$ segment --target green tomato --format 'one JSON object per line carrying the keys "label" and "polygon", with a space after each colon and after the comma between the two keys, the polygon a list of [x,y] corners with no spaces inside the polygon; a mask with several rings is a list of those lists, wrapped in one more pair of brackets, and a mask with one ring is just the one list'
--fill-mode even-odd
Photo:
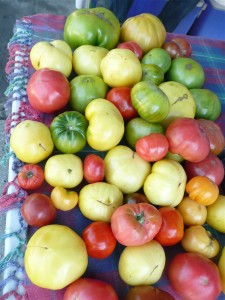
{"label": "green tomato", "polygon": [[133,149],[135,149],[135,145],[138,139],[139,139],[152,133],[164,133],[165,131],[164,127],[160,124],[156,123],[150,123],[139,117],[131,119],[126,125],[125,132],[125,138],[129,146]]}
{"label": "green tomato", "polygon": [[110,50],[113,48],[115,48],[118,43],[120,34],[120,23],[116,16],[111,11],[106,8],[102,7],[96,7],[94,8],[85,8],[76,10],[69,15],[66,20],[64,28],[64,40],[69,44],[71,48],[75,49],[82,45],[89,45],[100,46]]}
{"label": "green tomato", "polygon": [[141,62],[143,64],[152,64],[156,65],[162,69],[165,74],[169,69],[171,65],[171,58],[167,51],[161,48],[154,48],[148,52],[142,57]]}
{"label": "green tomato", "polygon": [[106,83],[104,82],[102,78],[96,75],[79,75],[70,81],[70,99],[69,103],[72,108],[77,111],[83,114],[88,103],[94,99],[99,98],[105,98],[108,91],[108,87]]}
{"label": "green tomato", "polygon": [[56,148],[63,153],[72,154],[81,151],[85,147],[86,143],[86,134],[88,126],[88,122],[86,118],[80,113],[76,111],[67,111],[56,116],[53,120],[50,125],[50,129],[53,141]]}
{"label": "green tomato", "polygon": [[221,112],[221,103],[217,95],[212,91],[208,89],[191,89],[189,90],[195,101],[196,105],[196,109],[195,118],[199,119],[201,118],[210,120],[215,121],[219,116]]}
{"label": "green tomato", "polygon": [[180,83],[184,85],[189,89],[200,88],[202,87],[205,81],[205,73],[203,68],[198,62],[193,59],[185,57],[180,57],[172,60],[171,66],[166,74],[166,79],[169,81],[175,81]]}
{"label": "green tomato", "polygon": [[131,101],[133,106],[136,110],[141,118],[142,118],[148,122],[153,123],[158,123],[165,119],[169,112],[170,106],[169,100],[166,94],[157,86],[149,81],[141,81],[134,85],[131,91]]}
{"label": "green tomato", "polygon": [[141,64],[142,68],[142,81],[150,81],[154,84],[158,86],[160,84],[164,81],[164,73],[162,69],[158,66],[153,64]]}

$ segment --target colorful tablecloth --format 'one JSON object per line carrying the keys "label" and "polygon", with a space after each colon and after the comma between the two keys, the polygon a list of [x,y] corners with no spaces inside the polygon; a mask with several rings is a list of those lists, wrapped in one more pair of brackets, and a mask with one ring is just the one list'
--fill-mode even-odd
{"label": "colorful tablecloth", "polygon": [[[56,39],[63,39],[63,32],[65,16],[46,14],[48,15],[39,15],[27,16],[16,22],[13,35],[8,45],[9,55],[9,60],[6,66],[6,72],[9,83],[8,88],[5,93],[8,99],[6,106],[12,106],[13,102],[17,100],[21,100],[21,105],[18,112],[14,112],[7,117],[5,128],[6,140],[6,144],[9,144],[10,130],[14,125],[24,119],[39,120],[48,124],[53,116],[41,115],[32,109],[29,105],[26,92],[26,86],[30,76],[34,72],[29,60],[29,52],[33,44],[41,40],[50,41]],[[19,240],[19,245],[14,249],[1,261],[0,268],[2,273],[9,265],[14,266],[14,271],[0,283],[0,287],[2,290],[9,280],[15,280],[17,285],[13,290],[6,295],[2,296],[1,299],[7,299],[12,294],[17,299],[42,300],[63,300],[63,295],[65,290],[53,291],[43,289],[33,285],[26,276],[22,262],[26,241],[36,228],[28,228],[19,215],[19,221],[21,226],[19,230],[9,234],[14,236]],[[225,41],[218,41],[189,36],[185,36],[191,44],[193,49],[193,58],[197,60],[204,68],[206,75],[206,80],[204,87],[210,89],[216,93],[220,99],[222,106],[222,113],[217,122],[225,134]],[[108,259],[100,260],[89,258],[88,268],[85,274],[86,277],[97,278],[107,281],[115,288],[119,296],[119,300],[123,300],[129,288],[120,278],[117,270],[118,260],[123,247],[118,244],[113,254]],[[0,205],[0,217],[7,213],[10,209],[19,207],[24,199],[27,193],[17,186],[16,181],[12,181],[7,184],[2,193]],[[72,227],[79,235],[91,221],[83,217],[78,208],[67,212],[58,212],[56,223],[66,225]],[[167,281],[166,267],[162,277],[156,285],[170,292],[175,295],[176,299],[180,299],[172,290]],[[177,253],[183,250],[177,245],[176,247],[169,247],[165,249],[168,257],[172,257]],[[22,164],[15,156],[12,167],[15,173],[18,171]],[[219,240],[221,245],[225,245],[225,236],[216,232],[213,232]],[[50,187],[43,185],[40,191],[50,193]],[[19,289],[22,285],[25,289],[25,295],[20,295]],[[8,234],[6,234],[0,238],[3,243]],[[6,193],[12,185],[14,192]],[[167,40],[171,39],[174,35],[168,33]],[[225,295],[221,293],[220,300],[225,299]],[[21,272],[18,277],[18,270]]]}

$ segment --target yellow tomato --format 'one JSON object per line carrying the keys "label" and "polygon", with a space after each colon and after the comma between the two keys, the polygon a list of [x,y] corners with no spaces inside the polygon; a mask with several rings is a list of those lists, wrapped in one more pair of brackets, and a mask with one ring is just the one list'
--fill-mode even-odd
{"label": "yellow tomato", "polygon": [[69,191],[67,190],[61,186],[58,186],[54,187],[51,193],[51,199],[55,208],[65,211],[71,210],[72,209],[77,205],[78,201],[78,196],[77,192],[73,191]]}
{"label": "yellow tomato", "polygon": [[84,241],[78,234],[68,227],[63,225],[57,225],[53,224],[39,228],[32,236],[28,242],[25,252],[24,261],[25,269],[28,276],[32,283],[40,287],[55,290],[62,289],[83,275],[86,270],[88,263],[88,257],[86,247]]}
{"label": "yellow tomato", "polygon": [[219,195],[216,201],[212,204],[208,206],[207,207],[207,214],[206,223],[213,228],[219,231],[220,232],[225,233],[225,196],[223,195]]}
{"label": "yellow tomato", "polygon": [[222,253],[219,260],[218,265],[219,270],[222,284],[223,293],[225,294],[225,247],[224,245],[222,252]]}
{"label": "yellow tomato", "polygon": [[160,48],[163,44],[166,38],[166,30],[163,24],[160,19],[156,16],[148,13],[145,13],[129,18],[122,24],[120,34],[120,41],[124,42],[127,41],[134,41],[140,45],[144,54],[154,48]]}

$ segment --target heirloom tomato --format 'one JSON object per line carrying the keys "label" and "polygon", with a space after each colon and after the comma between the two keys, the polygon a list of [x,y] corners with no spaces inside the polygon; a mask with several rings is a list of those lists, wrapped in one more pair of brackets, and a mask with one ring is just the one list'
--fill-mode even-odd
{"label": "heirloom tomato", "polygon": [[75,281],[69,285],[66,289],[63,299],[64,300],[72,300],[76,299],[83,300],[98,300],[102,299],[113,300],[118,300],[118,297],[114,288],[108,283],[104,281],[96,279],[83,277],[85,278],[80,278]]}
{"label": "heirloom tomato", "polygon": [[146,202],[144,203],[149,203],[148,199],[147,198],[144,194],[136,192],[137,193],[133,193],[127,194],[124,196],[124,204],[141,203]]}
{"label": "heirloom tomato", "polygon": [[142,68],[142,76],[141,81],[149,81],[158,86],[160,84],[164,81],[164,73],[162,69],[158,66],[153,64],[145,64],[143,63],[141,64]]}
{"label": "heirloom tomato", "polygon": [[175,290],[182,299],[193,300],[216,300],[220,293],[222,288],[221,283],[219,272],[217,265],[211,260],[198,253],[179,253],[173,258],[168,267],[168,272],[169,280],[173,289]]}
{"label": "heirloom tomato", "polygon": [[199,253],[208,258],[212,258],[216,256],[219,253],[220,249],[220,245],[217,239],[213,237],[212,233],[204,227],[201,225],[195,225],[189,227],[185,229],[184,235],[181,241],[182,246],[186,252]]}
{"label": "heirloom tomato", "polygon": [[119,39],[120,31],[120,23],[116,16],[109,9],[102,7],[95,7],[93,8],[85,8],[76,10],[67,16],[64,28],[64,40],[69,44],[72,49],[74,49],[82,45],[94,45],[103,47],[107,49],[111,49],[116,47]]}
{"label": "heirloom tomato", "polygon": [[192,52],[192,48],[190,43],[189,43],[187,39],[181,37],[178,37],[174,38],[170,41],[165,42],[162,47],[164,49],[168,52],[172,59],[179,57],[191,57]]}
{"label": "heirloom tomato", "polygon": [[207,207],[207,214],[206,223],[214,229],[220,232],[225,233],[225,217],[224,219],[225,213],[225,196],[223,195],[219,195],[216,201],[212,204],[208,206]]}
{"label": "heirloom tomato", "polygon": [[156,48],[152,49],[148,52],[142,57],[141,62],[143,64],[152,64],[156,65],[162,69],[163,73],[166,73],[170,67],[171,63],[171,58],[167,51],[161,48]]}
{"label": "heirloom tomato", "polygon": [[27,94],[30,105],[35,109],[43,113],[52,113],[57,111],[65,107],[69,101],[70,97],[70,87],[69,82],[67,78],[64,74],[58,71],[52,69],[44,68],[35,71],[31,76],[28,82],[27,87]]}
{"label": "heirloom tomato", "polygon": [[92,153],[90,154],[89,154],[85,157],[83,162],[84,174],[84,179],[89,183],[100,182],[104,180],[105,172],[104,159],[96,154]]}
{"label": "heirloom tomato", "polygon": [[136,142],[135,147],[136,151],[139,155],[141,157],[145,160],[149,162],[152,162],[157,161],[161,159],[167,155],[169,145],[166,136],[160,133],[153,133],[151,134],[141,138]]}
{"label": "heirloom tomato", "polygon": [[135,286],[130,288],[126,296],[126,299],[124,300],[145,300],[149,299],[154,300],[175,300],[175,298],[167,292],[159,288],[154,287],[150,285],[138,285],[140,286]]}
{"label": "heirloom tomato", "polygon": [[36,164],[25,164],[19,172],[18,175],[18,182],[21,187],[26,190],[32,190],[36,189],[40,187],[44,181],[44,171],[41,166],[40,166]]}
{"label": "heirloom tomato", "polygon": [[94,258],[103,259],[111,255],[115,248],[117,242],[114,236],[112,231],[111,226],[109,223],[101,221],[96,221],[91,223],[84,229],[82,233],[82,237],[86,245],[88,254],[89,256]]}
{"label": "heirloom tomato", "polygon": [[217,95],[212,91],[208,89],[200,88],[195,88],[189,90],[194,99],[196,103],[196,111],[195,118],[199,119],[201,118],[214,121],[218,118],[221,112],[221,104],[220,100]]}
{"label": "heirloom tomato", "polygon": [[188,180],[195,176],[205,176],[209,178],[215,182],[218,186],[222,183],[224,176],[224,167],[222,161],[218,158],[219,157],[210,151],[207,157],[204,159],[198,162],[194,162],[186,161],[184,163],[184,168],[186,172]]}
{"label": "heirloom tomato", "polygon": [[117,48],[126,49],[128,49],[132,51],[136,55],[139,60],[142,58],[143,52],[141,47],[140,46],[140,45],[133,41],[128,41],[126,42],[122,42],[117,45]]}
{"label": "heirloom tomato", "polygon": [[108,100],[114,104],[118,109],[120,112],[122,116],[125,121],[129,121],[129,120],[134,118],[138,116],[138,114],[137,112],[132,105],[131,100],[130,91],[131,93],[131,87],[116,87],[114,88],[113,88],[107,93],[106,98]]}
{"label": "heirloom tomato", "polygon": [[112,231],[117,241],[123,245],[128,246],[135,246],[142,245],[152,240],[158,232],[160,228],[162,223],[162,219],[161,215],[158,210],[154,206],[149,203],[136,203],[134,204],[124,204],[116,209],[112,215],[111,220],[111,225]]}
{"label": "heirloom tomato", "polygon": [[206,133],[210,143],[210,151],[216,155],[218,155],[221,153],[225,146],[225,138],[223,132],[221,128],[218,124],[211,120],[201,119],[197,119],[197,120]]}
{"label": "heirloom tomato", "polygon": [[61,186],[58,186],[54,187],[51,193],[50,197],[52,201],[55,208],[65,211],[71,210],[72,209],[77,205],[78,201],[78,195],[76,191],[71,190],[67,190]]}
{"label": "heirloom tomato", "polygon": [[76,153],[83,149],[86,144],[86,133],[88,126],[88,122],[84,115],[77,111],[66,111],[56,116],[52,121],[50,125],[50,129],[53,141],[56,148],[63,153],[71,154]]}
{"label": "heirloom tomato", "polygon": [[56,209],[53,204],[50,197],[42,193],[32,193],[26,197],[21,207],[21,214],[24,220],[31,226],[36,226],[40,227],[52,223],[53,221],[56,217]]}
{"label": "heirloom tomato", "polygon": [[194,176],[187,182],[186,187],[186,191],[191,199],[196,201],[198,203],[202,204],[206,206],[213,204],[217,199],[219,195],[219,189],[216,183],[207,177],[205,176]]}
{"label": "heirloom tomato", "polygon": [[167,80],[171,81],[175,81],[180,83],[184,85],[189,89],[199,88],[203,88],[202,87],[205,81],[205,73],[203,67],[195,60],[191,58],[187,57],[179,57],[172,60],[171,65],[166,75]]}
{"label": "heirloom tomato", "polygon": [[169,142],[169,151],[180,155],[186,160],[193,162],[198,162],[204,159],[208,154],[210,150],[210,144],[207,136],[205,132],[196,119],[189,118],[185,117],[181,117],[174,120],[170,123],[166,130],[166,136]]}
{"label": "heirloom tomato", "polygon": [[175,208],[168,206],[163,206],[165,207],[160,207],[158,210],[160,213],[162,217],[162,224],[160,229],[158,233],[156,234],[155,239],[156,240],[163,246],[171,246],[176,244],[182,240],[184,233],[184,224],[182,216],[179,211]]}

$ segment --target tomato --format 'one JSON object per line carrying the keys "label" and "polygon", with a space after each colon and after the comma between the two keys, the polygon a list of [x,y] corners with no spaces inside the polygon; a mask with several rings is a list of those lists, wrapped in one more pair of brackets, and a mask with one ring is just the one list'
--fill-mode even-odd
{"label": "tomato", "polygon": [[64,295],[63,300],[72,300],[76,299],[83,300],[98,300],[102,299],[113,300],[118,300],[118,297],[113,287],[108,283],[101,280],[99,280],[91,278],[79,278],[67,287]]}
{"label": "tomato", "polygon": [[152,162],[157,161],[165,157],[168,151],[169,145],[168,141],[165,135],[158,133],[153,133],[149,135],[139,139],[136,143],[135,147],[136,151],[139,155],[141,157],[145,160],[149,162]]}
{"label": "tomato", "polygon": [[149,299],[154,300],[175,300],[175,298],[167,292],[159,288],[154,287],[149,285],[144,285],[142,286],[135,286],[130,288],[130,290],[129,290],[125,300],[145,300]]}
{"label": "tomato", "polygon": [[113,88],[107,93],[106,98],[108,100],[112,102],[118,109],[123,117],[124,121],[128,121],[138,116],[138,114],[134,107],[132,106],[130,92],[131,94],[131,87],[120,87],[116,88],[117,87]]}
{"label": "tomato", "polygon": [[198,162],[194,162],[186,161],[184,163],[184,168],[187,175],[188,180],[195,176],[205,176],[209,178],[215,182],[218,186],[222,183],[224,176],[224,167],[222,161],[218,158],[219,157],[210,151],[207,157],[204,159]]}
{"label": "tomato", "polygon": [[214,229],[222,233],[225,233],[225,217],[224,219],[225,211],[225,196],[223,195],[219,195],[216,201],[212,204],[208,206],[207,207],[207,214],[206,223]]}
{"label": "tomato", "polygon": [[161,215],[157,209],[152,205],[148,203],[140,203],[136,204],[125,204],[117,208],[112,215],[111,220],[111,227],[114,235],[118,242],[126,246],[135,246],[142,245],[152,240],[158,232],[160,228],[162,223],[162,219]]}
{"label": "tomato", "polygon": [[184,235],[181,241],[182,246],[186,252],[199,253],[208,258],[212,258],[216,256],[219,252],[220,248],[220,245],[217,239],[213,237],[212,233],[201,225],[195,225],[189,227],[185,229]]}
{"label": "tomato", "polygon": [[162,69],[163,73],[166,73],[170,67],[171,63],[171,58],[167,51],[161,48],[156,48],[152,49],[148,52],[142,57],[141,62],[143,64],[152,64],[156,65]]}
{"label": "tomato", "polygon": [[[64,288],[82,276],[87,269],[88,261],[88,256],[85,244],[81,237],[73,230],[67,226],[55,224],[50,224],[37,229],[29,240],[26,246],[24,258],[24,264],[26,273],[33,284],[39,287],[51,290],[58,290]],[[42,299],[44,297],[37,297]]]}
{"label": "tomato", "polygon": [[169,151],[179,154],[186,160],[193,162],[198,162],[204,159],[209,154],[210,148],[210,144],[207,136],[205,132],[196,119],[189,118],[185,117],[180,118],[176,119],[170,123],[166,130],[166,136],[169,142]]}
{"label": "tomato", "polygon": [[195,118],[199,119],[201,118],[214,121],[218,118],[221,112],[221,103],[219,97],[212,91],[208,89],[200,88],[196,88],[194,89],[190,89],[190,93],[191,93],[196,103],[196,111]]}
{"label": "tomato", "polygon": [[205,223],[207,215],[207,207],[202,204],[200,204],[195,201],[191,199],[187,196],[185,196],[180,203],[176,207],[182,216],[184,224],[184,225],[188,226],[197,225],[202,225]]}
{"label": "tomato", "polygon": [[182,240],[184,233],[184,224],[182,216],[179,211],[175,208],[168,206],[163,206],[165,207],[160,207],[158,210],[160,213],[162,217],[162,225],[159,231],[156,235],[155,238],[161,245],[166,246],[171,246],[176,244]]}
{"label": "tomato", "polygon": [[179,295],[182,299],[189,300],[215,300],[219,295],[221,291],[221,282],[218,268],[216,264],[211,260],[207,258],[200,254],[194,253],[178,253],[172,260],[168,267],[168,274],[170,283],[173,288]]}
{"label": "tomato", "polygon": [[165,42],[162,46],[162,48],[166,50],[168,52],[172,59],[174,58],[181,57],[191,57],[192,52],[192,48],[190,43],[189,43],[187,39],[181,37],[178,37],[174,38],[170,41]]}
{"label": "tomato", "polygon": [[175,81],[180,83],[184,85],[189,89],[199,88],[203,88],[202,87],[205,81],[205,73],[203,67],[195,60],[191,58],[187,57],[179,57],[172,60],[171,65],[166,75],[167,80],[171,81]]}
{"label": "tomato", "polygon": [[32,190],[36,189],[40,187],[44,181],[44,172],[41,166],[40,166],[36,164],[25,164],[19,172],[18,175],[18,182],[21,187],[26,190]]}
{"label": "tomato", "polygon": [[141,81],[150,81],[154,84],[158,86],[160,84],[164,81],[164,73],[162,69],[158,66],[153,64],[146,64],[142,63],[142,76]]}
{"label": "tomato", "polygon": [[24,220],[31,226],[38,226],[38,227],[51,224],[56,217],[56,209],[53,204],[49,196],[46,195],[42,193],[32,193],[26,197],[21,207],[21,214]]}
{"label": "tomato", "polygon": [[218,155],[221,153],[225,146],[225,138],[222,130],[219,125],[214,122],[214,121],[203,119],[197,119],[197,120],[206,133],[210,143],[210,149],[213,154]]}
{"label": "tomato", "polygon": [[32,74],[28,82],[27,87],[27,94],[29,101],[30,105],[35,109],[41,112],[46,113],[52,113],[57,111],[65,107],[69,101],[70,97],[70,87],[69,82],[65,75],[59,71],[53,70],[54,69],[42,68],[44,69],[37,70]]}
{"label": "tomato", "polygon": [[122,42],[117,45],[117,48],[129,49],[129,50],[133,51],[135,55],[136,55],[139,60],[142,58],[143,53],[142,49],[139,44],[134,41],[128,41],[126,42]]}
{"label": "tomato", "polygon": [[219,195],[219,189],[216,183],[207,177],[205,176],[195,176],[188,181],[186,185],[186,191],[191,199],[196,201],[198,203],[202,204],[206,206],[213,204],[217,199]]}
{"label": "tomato", "polygon": [[85,147],[86,143],[86,134],[88,126],[88,122],[84,115],[76,111],[66,111],[57,115],[52,121],[50,125],[50,129],[53,141],[56,148],[63,153],[71,154],[76,153],[80,151]]}
{"label": "tomato", "polygon": [[70,81],[70,92],[71,94],[69,103],[73,110],[77,111],[83,114],[84,114],[86,106],[94,99],[99,98],[105,98],[108,91],[108,87],[101,77],[96,75],[92,75],[88,74],[89,75],[79,75],[74,78]]}
{"label": "tomato", "polygon": [[112,230],[110,224],[106,222],[100,221],[95,221],[90,224],[84,229],[82,233],[82,237],[86,245],[87,249],[88,255],[94,258],[103,259],[111,255],[115,248],[117,242],[112,232]]}
{"label": "tomato", "polygon": [[104,159],[97,155],[92,153],[93,154],[88,154],[84,159],[83,163],[84,173],[84,178],[88,183],[101,182],[104,180],[105,172]]}
{"label": "tomato", "polygon": [[134,118],[127,123],[125,129],[125,138],[129,146],[133,149],[135,149],[135,145],[138,139],[139,139],[152,133],[164,133],[165,131],[164,127],[161,124],[157,123],[152,123],[148,122],[143,119],[139,117],[135,118]]}
{"label": "tomato", "polygon": [[78,201],[78,195],[76,191],[71,190],[67,190],[63,187],[61,186],[57,186],[52,189],[52,191],[50,197],[52,201],[55,208],[65,211],[71,210],[72,209],[77,205]]}
{"label": "tomato", "polygon": [[137,192],[135,193],[126,194],[124,198],[124,204],[139,203],[146,202],[144,203],[149,203],[149,202],[146,196],[143,194]]}
{"label": "tomato", "polygon": [[133,86],[131,92],[131,101],[133,106],[137,111],[140,117],[148,122],[153,123],[159,123],[168,115],[170,107],[169,100],[165,93],[157,86],[149,81],[140,81]]}

